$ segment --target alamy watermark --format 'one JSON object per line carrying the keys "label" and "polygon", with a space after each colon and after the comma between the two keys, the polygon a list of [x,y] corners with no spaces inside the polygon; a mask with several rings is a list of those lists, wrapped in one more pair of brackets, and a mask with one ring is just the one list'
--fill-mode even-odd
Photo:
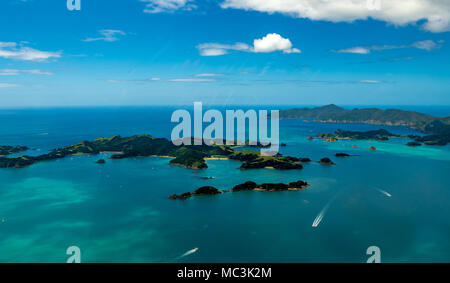
{"label": "alamy watermark", "polygon": [[[172,143],[177,146],[186,145],[235,145],[264,146],[261,150],[261,155],[266,155],[273,156],[277,154],[279,149],[279,110],[271,110],[269,117],[267,110],[248,110],[245,112],[242,110],[226,110],[225,125],[225,132],[224,129],[224,118],[222,113],[218,110],[212,109],[203,113],[203,106],[201,102],[194,102],[194,116],[193,121],[190,113],[186,110],[176,110],[172,115],[171,122],[178,123],[173,129],[171,135]],[[204,123],[209,123],[208,127],[204,128]],[[268,125],[270,119],[270,133],[268,130]],[[246,129],[247,122],[249,126],[248,131]],[[192,133],[192,123],[194,128]]]}
{"label": "alamy watermark", "polygon": [[66,263],[81,263],[81,251],[79,247],[77,246],[71,246],[67,248],[66,253],[66,254],[70,256],[67,260]]}
{"label": "alamy watermark", "polygon": [[371,246],[367,249],[366,254],[370,256],[367,260],[367,263],[381,263],[381,251],[379,247],[375,246]]}

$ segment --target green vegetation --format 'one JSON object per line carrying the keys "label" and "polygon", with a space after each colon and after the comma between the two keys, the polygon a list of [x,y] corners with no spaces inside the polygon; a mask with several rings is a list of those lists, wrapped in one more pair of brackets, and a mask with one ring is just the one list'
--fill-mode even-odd
{"label": "green vegetation", "polygon": [[272,156],[262,156],[258,152],[246,150],[247,151],[236,151],[229,156],[230,159],[235,160],[242,161],[243,163],[240,168],[243,169],[253,169],[268,168],[272,168],[280,170],[297,169],[301,169],[304,167],[300,164],[301,160],[294,157]]}
{"label": "green vegetation", "polygon": [[450,143],[450,125],[448,124],[450,121],[450,116],[441,120],[436,120],[432,122],[426,126],[425,131],[431,133],[435,133],[424,137],[416,137],[415,140],[417,142],[423,142],[427,145],[437,145],[442,146],[446,145]]}
{"label": "green vegetation", "polygon": [[371,131],[363,132],[351,131],[337,130],[334,135],[330,133],[326,134],[318,134],[318,138],[324,139],[328,141],[332,140],[333,141],[340,139],[366,140],[373,140],[384,141],[394,137],[404,137],[402,136],[393,134],[383,129]]}
{"label": "green vegetation", "polygon": [[22,146],[14,146],[16,147],[10,146],[0,146],[0,156],[4,156],[8,155],[22,152],[28,150],[28,147]]}
{"label": "green vegetation", "polygon": [[198,189],[192,193],[188,192],[178,195],[174,194],[168,197],[170,199],[174,199],[185,200],[191,197],[196,196],[210,195],[214,195],[231,192],[250,191],[265,191],[269,192],[286,191],[298,191],[303,189],[309,186],[308,182],[300,181],[288,183],[289,184],[277,183],[266,183],[259,185],[254,182],[250,181],[243,184],[236,185],[232,189],[228,190],[221,191],[214,187],[210,186],[205,186]]}
{"label": "green vegetation", "polygon": [[47,154],[38,156],[27,156],[12,158],[0,157],[0,168],[20,168],[32,165],[37,162],[54,160],[74,155],[87,154],[97,154],[101,152],[116,152],[110,159],[120,159],[133,157],[162,156],[172,157],[170,164],[183,166],[187,168],[200,169],[208,168],[204,158],[217,157],[223,157],[238,160],[243,162],[242,169],[273,167],[276,169],[301,169],[300,160],[292,157],[281,157],[261,156],[259,152],[253,151],[233,151],[236,146],[220,145],[188,145],[176,146],[170,141],[164,138],[156,138],[149,135],[135,135],[137,136],[127,137],[116,136],[109,138],[100,138],[93,141],[85,141],[55,150]]}
{"label": "green vegetation", "polygon": [[441,118],[413,111],[407,111],[395,109],[382,110],[377,108],[357,109],[348,110],[334,105],[328,105],[323,107],[311,108],[301,108],[285,110],[280,111],[280,119],[287,119],[310,118],[320,122],[353,123],[359,123],[381,125],[405,126],[431,135],[419,138],[416,142],[423,142],[429,145],[445,145],[450,143],[450,117]]}
{"label": "green vegetation", "polygon": [[[314,108],[301,108],[285,110],[280,111],[280,119],[287,119],[310,118],[325,122],[354,123],[360,123],[384,125],[390,125],[405,126],[424,131],[426,126],[433,121],[439,118],[413,111],[407,111],[395,109],[381,110],[382,109],[373,108],[359,109],[357,108],[350,110],[345,109],[332,104],[326,106]],[[444,118],[443,120],[448,120],[448,118]]]}
{"label": "green vegetation", "polygon": [[180,165],[187,168],[198,169],[203,169],[207,168],[206,162],[205,162],[204,158],[208,156],[205,153],[185,147],[183,147],[178,150],[176,154],[176,158],[170,161],[170,164],[176,165]]}
{"label": "green vegetation", "polygon": [[[363,132],[358,132],[338,130],[334,134],[330,133],[326,134],[319,134],[317,137],[328,141],[335,141],[341,139],[366,140],[370,140],[385,141],[391,138],[406,138],[405,136],[397,135],[391,133],[383,129],[379,130]],[[430,135],[426,136],[419,136],[413,135],[407,136],[415,141],[407,143],[408,146],[420,146],[422,142],[428,145],[434,145],[443,146],[450,143],[450,125],[445,125],[440,122],[434,122],[432,124],[436,125],[436,131],[440,131],[441,134]],[[449,131],[448,133],[445,131]]]}

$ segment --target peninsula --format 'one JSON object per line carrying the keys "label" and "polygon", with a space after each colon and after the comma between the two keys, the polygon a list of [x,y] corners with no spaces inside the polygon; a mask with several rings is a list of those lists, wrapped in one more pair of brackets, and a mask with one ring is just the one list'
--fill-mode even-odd
{"label": "peninsula", "polygon": [[[450,117],[441,118],[413,111],[407,111],[395,109],[382,110],[375,108],[370,108],[360,109],[356,108],[351,110],[345,109],[332,104],[325,106],[313,108],[299,108],[284,110],[280,110],[280,119],[292,119],[307,118],[312,119],[317,122],[330,123],[357,123],[394,126],[403,126],[420,131],[429,135],[421,137],[417,136],[411,137],[417,142],[422,142],[428,145],[445,145],[450,143]],[[384,140],[395,135],[386,136],[386,132],[379,132],[381,136],[369,139]],[[347,134],[355,135],[352,133],[347,131]],[[344,134],[342,130],[340,135]],[[362,138],[361,134],[358,139]],[[332,138],[330,141],[334,141]]]}

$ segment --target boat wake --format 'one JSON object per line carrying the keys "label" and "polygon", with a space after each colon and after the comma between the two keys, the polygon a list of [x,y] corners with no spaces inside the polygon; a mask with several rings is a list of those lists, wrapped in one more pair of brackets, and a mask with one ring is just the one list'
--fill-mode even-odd
{"label": "boat wake", "polygon": [[334,201],[336,198],[336,196],[335,196],[327,203],[317,216],[314,221],[312,225],[314,228],[318,227],[319,225],[322,221],[328,210],[330,206]]}
{"label": "boat wake", "polygon": [[389,193],[385,191],[380,189],[375,189],[384,195],[390,198],[393,196]]}
{"label": "boat wake", "polygon": [[188,251],[182,255],[177,258],[180,259],[190,255],[198,251],[198,248],[194,248],[194,249]]}

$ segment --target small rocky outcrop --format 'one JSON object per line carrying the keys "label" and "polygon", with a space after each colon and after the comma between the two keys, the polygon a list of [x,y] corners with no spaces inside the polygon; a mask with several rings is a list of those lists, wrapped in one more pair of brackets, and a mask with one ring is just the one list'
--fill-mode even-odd
{"label": "small rocky outcrop", "polygon": [[408,141],[407,146],[412,147],[417,147],[423,145],[421,143],[417,142],[413,141],[415,142],[409,142]]}
{"label": "small rocky outcrop", "polygon": [[346,153],[336,153],[335,156],[338,157],[350,157],[350,155]]}
{"label": "small rocky outcrop", "polygon": [[101,159],[97,161],[96,160],[96,164],[104,164],[107,162],[103,159]]}
{"label": "small rocky outcrop", "polygon": [[186,193],[179,195],[174,194],[170,196],[169,195],[169,199],[174,199],[185,200],[191,197],[193,195],[189,192],[186,192]]}
{"label": "small rocky outcrop", "polygon": [[329,158],[322,158],[319,162],[320,164],[329,165],[335,165],[335,163]]}

